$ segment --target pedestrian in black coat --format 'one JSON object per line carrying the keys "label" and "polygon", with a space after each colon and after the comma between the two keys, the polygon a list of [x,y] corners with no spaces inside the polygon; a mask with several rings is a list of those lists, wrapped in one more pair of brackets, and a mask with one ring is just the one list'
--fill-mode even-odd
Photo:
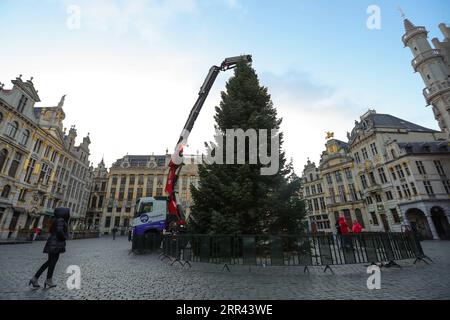
{"label": "pedestrian in black coat", "polygon": [[35,288],[39,288],[38,280],[42,273],[47,269],[47,278],[44,284],[44,288],[48,286],[50,288],[56,287],[52,280],[54,270],[60,254],[65,252],[66,245],[66,241],[69,237],[68,232],[68,223],[70,216],[70,209],[66,208],[56,208],[54,212],[54,218],[50,230],[50,236],[45,245],[43,252],[48,254],[48,259],[40,268],[36,273],[34,277],[30,280],[29,285],[31,285]]}

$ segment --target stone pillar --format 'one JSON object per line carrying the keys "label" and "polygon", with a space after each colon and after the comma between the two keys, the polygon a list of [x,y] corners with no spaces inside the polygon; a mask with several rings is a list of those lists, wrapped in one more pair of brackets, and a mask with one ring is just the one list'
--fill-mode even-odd
{"label": "stone pillar", "polygon": [[440,239],[437,232],[433,221],[430,213],[426,213],[426,217],[432,234],[434,240],[440,240]]}

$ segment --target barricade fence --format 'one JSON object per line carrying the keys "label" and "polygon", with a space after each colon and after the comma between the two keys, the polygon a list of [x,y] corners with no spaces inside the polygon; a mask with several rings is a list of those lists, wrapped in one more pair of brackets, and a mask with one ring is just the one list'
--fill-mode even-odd
{"label": "barricade fence", "polygon": [[330,234],[276,235],[168,235],[146,234],[148,235],[133,238],[133,250],[139,252],[160,251],[161,255],[182,262],[198,262],[231,265],[289,266],[326,266],[367,263],[372,264],[410,259],[423,260],[425,256],[421,245],[416,236],[410,233],[362,233],[357,235],[353,234],[342,236]]}

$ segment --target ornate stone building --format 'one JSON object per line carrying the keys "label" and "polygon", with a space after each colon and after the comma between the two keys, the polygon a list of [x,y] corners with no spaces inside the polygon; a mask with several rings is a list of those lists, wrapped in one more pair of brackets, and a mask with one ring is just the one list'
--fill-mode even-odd
{"label": "ornate stone building", "polygon": [[[166,196],[165,189],[168,169],[168,165],[171,156],[168,154],[164,155],[148,155],[134,156],[128,155],[116,161],[109,170],[105,202],[103,205],[103,212],[100,224],[100,229],[102,233],[110,233],[113,227],[126,228],[130,226],[135,213],[135,205],[138,199],[142,197],[162,197]],[[178,182],[178,193],[180,201],[188,218],[192,201],[190,190],[190,184],[198,186],[198,178],[197,165],[193,164],[183,165]]]}
{"label": "ornate stone building", "polygon": [[436,37],[432,41],[435,48],[432,47],[428,40],[428,32],[425,27],[419,26],[415,26],[409,19],[404,20],[405,33],[402,39],[405,46],[410,48],[413,54],[412,66],[415,72],[419,72],[426,86],[423,91],[424,96],[428,105],[431,105],[436,119],[442,131],[450,133],[450,28],[443,23],[438,26],[444,35],[445,39],[441,43]]}
{"label": "ornate stone building", "polygon": [[90,192],[89,204],[86,216],[86,224],[88,229],[96,229],[100,227],[100,223],[103,211],[105,206],[107,193],[108,182],[109,178],[108,175],[108,171],[106,167],[103,159],[93,171],[92,170],[91,176],[92,184]]}
{"label": "ornate stone building", "polygon": [[[326,150],[322,155],[318,173],[320,179],[326,195],[326,209],[333,231],[337,215],[343,214],[350,226],[352,221],[358,220],[364,227],[366,231],[400,231],[408,225],[422,234],[424,238],[437,239],[446,239],[450,237],[450,149],[446,133],[428,129],[391,115],[377,113],[370,109],[355,125],[348,137],[348,143],[334,139],[327,141]],[[308,163],[303,174],[304,182],[308,177]],[[304,192],[305,199],[310,200],[312,196]]]}
{"label": "ornate stone building", "polygon": [[75,127],[70,128],[68,135],[63,127],[65,116],[63,108],[65,97],[55,107],[35,107],[36,103],[40,102],[38,92],[35,88],[32,80],[24,81],[19,77],[12,81],[13,85],[12,89],[7,90],[0,84],[0,238],[14,238],[20,229],[28,229],[38,226],[46,230],[49,226],[54,209],[58,206],[65,206],[70,208],[72,212],[71,226],[75,227],[83,219],[86,212],[90,186],[89,177],[89,149],[90,141],[89,136],[85,137],[80,145],[74,145],[77,134]]}

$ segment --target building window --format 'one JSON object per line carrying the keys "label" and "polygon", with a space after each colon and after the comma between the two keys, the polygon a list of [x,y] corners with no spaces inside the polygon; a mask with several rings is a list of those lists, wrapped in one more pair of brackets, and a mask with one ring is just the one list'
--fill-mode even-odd
{"label": "building window", "polygon": [[51,146],[47,146],[44,153],[44,157],[47,158],[48,158],[50,151],[52,148]]}
{"label": "building window", "polygon": [[335,204],[336,202],[334,190],[333,188],[329,188],[329,191],[331,204]]}
{"label": "building window", "polygon": [[387,183],[387,179],[385,173],[384,168],[378,168],[378,173],[382,184],[383,184]]}
{"label": "building window", "polygon": [[323,193],[322,185],[320,184],[318,184],[317,187],[318,193]]}
{"label": "building window", "polygon": [[395,173],[394,168],[390,167],[392,168],[389,168],[391,175],[394,181],[397,180],[396,174]]}
{"label": "building window", "polygon": [[112,207],[108,207],[107,210],[108,213],[112,213],[113,209]]}
{"label": "building window", "polygon": [[1,196],[3,198],[9,198],[10,193],[11,189],[12,188],[8,185],[5,185],[2,191]]}
{"label": "building window", "polygon": [[111,217],[106,217],[105,224],[105,228],[109,228],[111,224]]}
{"label": "building window", "polygon": [[135,175],[131,175],[130,178],[129,185],[134,186],[135,182]]}
{"label": "building window", "polygon": [[10,166],[10,168],[8,174],[10,177],[15,178],[16,174],[22,158],[22,156],[20,153],[16,153],[14,158]]}
{"label": "building window", "polygon": [[127,199],[128,201],[132,201],[134,194],[134,189],[130,188],[128,190],[128,194]]}
{"label": "building window", "polygon": [[19,197],[18,200],[22,202],[25,202],[25,198],[27,193],[27,189],[21,189],[19,193]]}
{"label": "building window", "polygon": [[326,207],[325,202],[323,197],[321,197],[320,200],[320,207],[322,210],[326,210]]}
{"label": "building window", "polygon": [[371,197],[369,196],[367,197],[366,198],[366,203],[369,205],[373,204],[373,201]]}
{"label": "building window", "polygon": [[345,175],[348,180],[352,180],[353,178],[352,173],[350,169],[351,168],[345,168],[344,171],[345,171]]}
{"label": "building window", "polygon": [[118,200],[121,201],[124,199],[125,188],[123,187],[122,186],[119,190]]}
{"label": "building window", "polygon": [[418,167],[419,174],[425,175],[426,174],[426,170],[425,169],[422,161],[416,161],[417,169]]}
{"label": "building window", "polygon": [[397,191],[398,195],[398,198],[401,199],[403,198],[403,195],[401,191],[400,186],[396,186]]}
{"label": "building window", "polygon": [[347,199],[345,193],[345,189],[343,185],[339,185],[341,186],[338,186],[338,189],[341,203],[346,203],[347,201]]}
{"label": "building window", "polygon": [[121,213],[122,211],[122,207],[117,207],[116,210],[117,213]]}
{"label": "building window", "polygon": [[369,158],[368,155],[367,150],[366,148],[362,148],[361,150],[363,157],[364,160],[367,160]]}
{"label": "building window", "polygon": [[404,178],[405,176],[403,171],[400,165],[396,165],[395,168],[397,174],[400,179]]}
{"label": "building window", "polygon": [[332,180],[331,174],[329,173],[327,173],[326,176],[327,183],[330,185],[333,183]]}
{"label": "building window", "polygon": [[401,223],[401,220],[396,208],[392,208],[394,209],[390,209],[390,211],[392,215],[394,223]]}
{"label": "building window", "polygon": [[337,183],[341,183],[342,181],[342,176],[340,171],[336,171],[335,174],[336,181]]}
{"label": "building window", "polygon": [[313,199],[314,206],[314,210],[318,211],[319,210],[319,206],[318,199],[316,198]]}
{"label": "building window", "polygon": [[440,160],[435,160],[434,163],[437,171],[439,175],[443,176],[444,174],[445,176],[445,173],[443,169],[442,164]]}
{"label": "building window", "polygon": [[8,151],[6,149],[2,149],[0,152],[0,173],[2,172],[6,162],[8,154]]}
{"label": "building window", "polygon": [[106,189],[106,182],[102,182],[101,187],[101,191],[103,191],[103,193]]}
{"label": "building window", "polygon": [[117,176],[113,176],[112,179],[112,185],[117,185],[118,179],[118,177]]}
{"label": "building window", "polygon": [[367,184],[366,176],[365,175],[361,175],[360,178],[362,186],[363,189],[367,189],[368,185]]}
{"label": "building window", "polygon": [[28,98],[24,95],[22,95],[18,105],[17,109],[19,112],[23,112],[26,105],[28,101]]}
{"label": "building window", "polygon": [[48,165],[44,163],[42,165],[40,174],[38,179],[38,183],[44,183],[44,180],[46,176],[48,168]]}
{"label": "building window", "polygon": [[386,197],[388,201],[391,200],[393,200],[393,196],[391,191],[388,191],[384,194],[386,194]]}
{"label": "building window", "polygon": [[34,146],[33,152],[36,152],[34,153],[39,154],[42,144],[42,141],[39,139],[37,139]]}
{"label": "building window", "polygon": [[371,147],[371,151],[374,156],[378,154],[378,151],[375,143],[373,143],[369,146]]}
{"label": "building window", "polygon": [[316,188],[313,184],[313,186],[311,186],[311,191],[312,195],[315,195],[316,193]]}
{"label": "building window", "polygon": [[410,183],[411,187],[412,190],[414,195],[418,195],[418,194],[415,184],[412,182]]}
{"label": "building window", "polygon": [[115,225],[115,227],[119,227],[120,225],[120,217],[115,217],[114,227]]}
{"label": "building window", "polygon": [[144,174],[143,176],[142,174],[138,176],[138,185],[143,185],[144,183]]}
{"label": "building window", "polygon": [[375,195],[376,201],[377,203],[381,203],[382,201],[382,199],[380,195],[378,194]]}
{"label": "building window", "polygon": [[125,186],[126,182],[126,177],[124,174],[121,178],[120,184],[121,186]]}
{"label": "building window", "polygon": [[349,184],[349,191],[352,201],[356,201],[358,200],[358,196],[356,191],[355,188],[354,184]]}
{"label": "building window", "polygon": [[30,183],[32,174],[34,170],[35,166],[36,160],[32,158],[30,158],[29,161],[28,166],[27,166],[25,175],[24,180],[25,182]]}
{"label": "building window", "polygon": [[404,184],[403,186],[402,184],[402,188],[405,195],[405,197],[410,198],[411,196],[411,194],[408,184]]}
{"label": "building window", "polygon": [[360,209],[355,209],[355,213],[356,219],[363,228],[365,228],[365,226],[361,211]]}
{"label": "building window", "polygon": [[354,154],[356,163],[360,163],[361,162],[359,152],[357,152]]}
{"label": "building window", "polygon": [[28,142],[30,135],[30,131],[25,129],[22,133],[22,138],[20,142],[22,145],[26,146]]}
{"label": "building window", "polygon": [[424,180],[423,183],[425,188],[428,195],[434,195],[434,192],[430,181]]}
{"label": "building window", "polygon": [[445,191],[448,194],[450,194],[450,180],[445,180],[447,181],[442,181]]}
{"label": "building window", "polygon": [[7,134],[10,138],[14,139],[18,130],[19,124],[18,126],[18,122],[14,121],[13,121],[9,123],[8,124],[7,130]]}
{"label": "building window", "polygon": [[409,176],[411,175],[408,165],[406,164],[408,163],[403,163],[403,166],[408,177]]}
{"label": "building window", "polygon": [[374,212],[370,212],[373,224],[377,226],[379,225],[378,219],[376,213]]}

